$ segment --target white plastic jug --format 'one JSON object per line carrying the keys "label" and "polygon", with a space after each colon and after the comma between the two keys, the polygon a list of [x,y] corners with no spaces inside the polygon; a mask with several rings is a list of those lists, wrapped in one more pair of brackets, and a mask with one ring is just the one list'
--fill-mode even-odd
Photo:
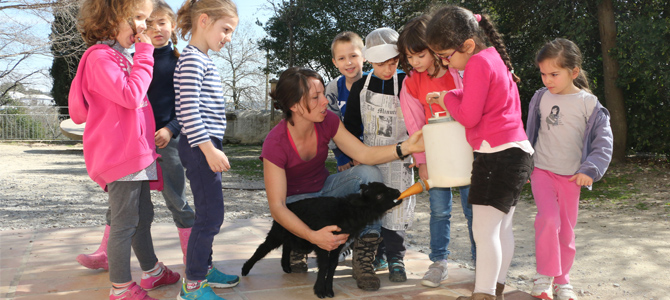
{"label": "white plastic jug", "polygon": [[427,124],[423,127],[423,135],[425,147],[427,169],[429,178],[426,183],[431,187],[457,187],[471,184],[471,176],[473,160],[474,160],[473,149],[467,142],[465,134],[465,128],[448,114],[448,112],[439,112],[434,114],[434,117],[429,119]]}

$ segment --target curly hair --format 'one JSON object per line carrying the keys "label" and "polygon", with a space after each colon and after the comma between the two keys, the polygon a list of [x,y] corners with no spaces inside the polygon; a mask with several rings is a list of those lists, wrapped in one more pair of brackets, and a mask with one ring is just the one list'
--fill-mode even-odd
{"label": "curly hair", "polygon": [[[299,67],[292,67],[283,72],[282,73],[274,89],[271,91],[270,96],[272,98],[275,108],[283,111],[283,118],[288,122],[293,125],[291,108],[297,103],[301,101],[305,101],[309,95],[309,79],[318,79],[322,84],[324,83],[322,77],[316,72],[310,69]],[[310,107],[306,105],[307,111],[311,111]]]}
{"label": "curly hair", "polygon": [[413,68],[407,57],[407,53],[418,53],[427,49],[434,60],[433,62],[434,70],[430,75],[430,77],[435,78],[439,73],[442,65],[438,56],[429,48],[425,34],[427,25],[430,19],[431,18],[425,14],[412,19],[405,25],[398,38],[397,46],[399,53],[399,62],[402,70],[409,75]]}
{"label": "curly hair", "polygon": [[488,15],[483,14],[479,22],[471,11],[461,7],[450,5],[441,8],[435,12],[426,29],[426,39],[432,50],[439,50],[454,49],[460,52],[465,41],[472,38],[481,48],[486,47],[486,40],[492,44],[513,76],[515,82],[520,82],[520,78],[513,73],[513,67],[508,53],[501,36]]}
{"label": "curly hair", "polygon": [[197,18],[202,14],[206,14],[210,19],[210,24],[215,22],[222,17],[228,17],[239,18],[236,4],[230,0],[186,0],[177,13],[177,29],[181,38],[188,41],[194,30],[194,23],[197,22]]}
{"label": "curly hair", "polygon": [[84,0],[79,11],[77,27],[87,45],[92,46],[98,42],[115,38],[119,32],[119,24],[122,22],[128,22],[138,8],[147,1],[154,1],[150,0]]}
{"label": "curly hair", "polygon": [[590,92],[587,74],[582,68],[582,53],[576,44],[568,39],[558,38],[549,42],[548,42],[537,52],[535,60],[536,65],[547,59],[556,59],[557,66],[571,70],[575,68],[579,68],[579,74],[572,82],[579,88]]}

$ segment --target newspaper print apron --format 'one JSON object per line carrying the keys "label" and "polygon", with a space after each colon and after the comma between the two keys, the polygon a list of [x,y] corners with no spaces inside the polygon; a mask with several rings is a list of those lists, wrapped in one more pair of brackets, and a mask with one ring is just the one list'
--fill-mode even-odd
{"label": "newspaper print apron", "polygon": [[[364,129],[363,140],[365,144],[371,146],[394,145],[398,142],[408,139],[408,135],[401,109],[398,96],[399,92],[397,73],[393,75],[394,89],[394,95],[390,95],[369,91],[368,87],[372,73],[367,76],[365,84],[360,93],[360,109]],[[395,160],[391,162],[377,165],[383,176],[383,180],[385,184],[402,192],[414,183],[413,170],[409,167],[412,162],[411,155],[404,160]],[[414,195],[404,199],[402,204],[387,212],[382,219],[382,227],[392,230],[406,230],[411,226],[413,218],[416,198]]]}

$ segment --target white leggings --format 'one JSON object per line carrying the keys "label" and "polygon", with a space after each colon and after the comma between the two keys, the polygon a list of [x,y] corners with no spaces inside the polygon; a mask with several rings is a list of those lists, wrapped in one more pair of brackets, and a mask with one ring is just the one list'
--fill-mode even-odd
{"label": "white leggings", "polygon": [[508,215],[491,206],[483,205],[473,205],[473,233],[476,244],[477,255],[474,293],[483,293],[495,296],[496,282],[504,283],[514,252],[514,239],[512,223],[515,206],[511,207]]}

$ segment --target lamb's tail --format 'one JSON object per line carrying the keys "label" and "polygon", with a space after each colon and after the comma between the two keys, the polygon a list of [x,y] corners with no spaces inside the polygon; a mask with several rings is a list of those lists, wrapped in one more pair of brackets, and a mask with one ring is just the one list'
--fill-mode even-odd
{"label": "lamb's tail", "polygon": [[246,276],[254,265],[257,262],[262,259],[271,251],[277,248],[282,245],[283,241],[282,237],[283,235],[282,230],[284,229],[274,222],[273,221],[273,225],[265,240],[257,249],[251,258],[243,264],[241,275]]}

